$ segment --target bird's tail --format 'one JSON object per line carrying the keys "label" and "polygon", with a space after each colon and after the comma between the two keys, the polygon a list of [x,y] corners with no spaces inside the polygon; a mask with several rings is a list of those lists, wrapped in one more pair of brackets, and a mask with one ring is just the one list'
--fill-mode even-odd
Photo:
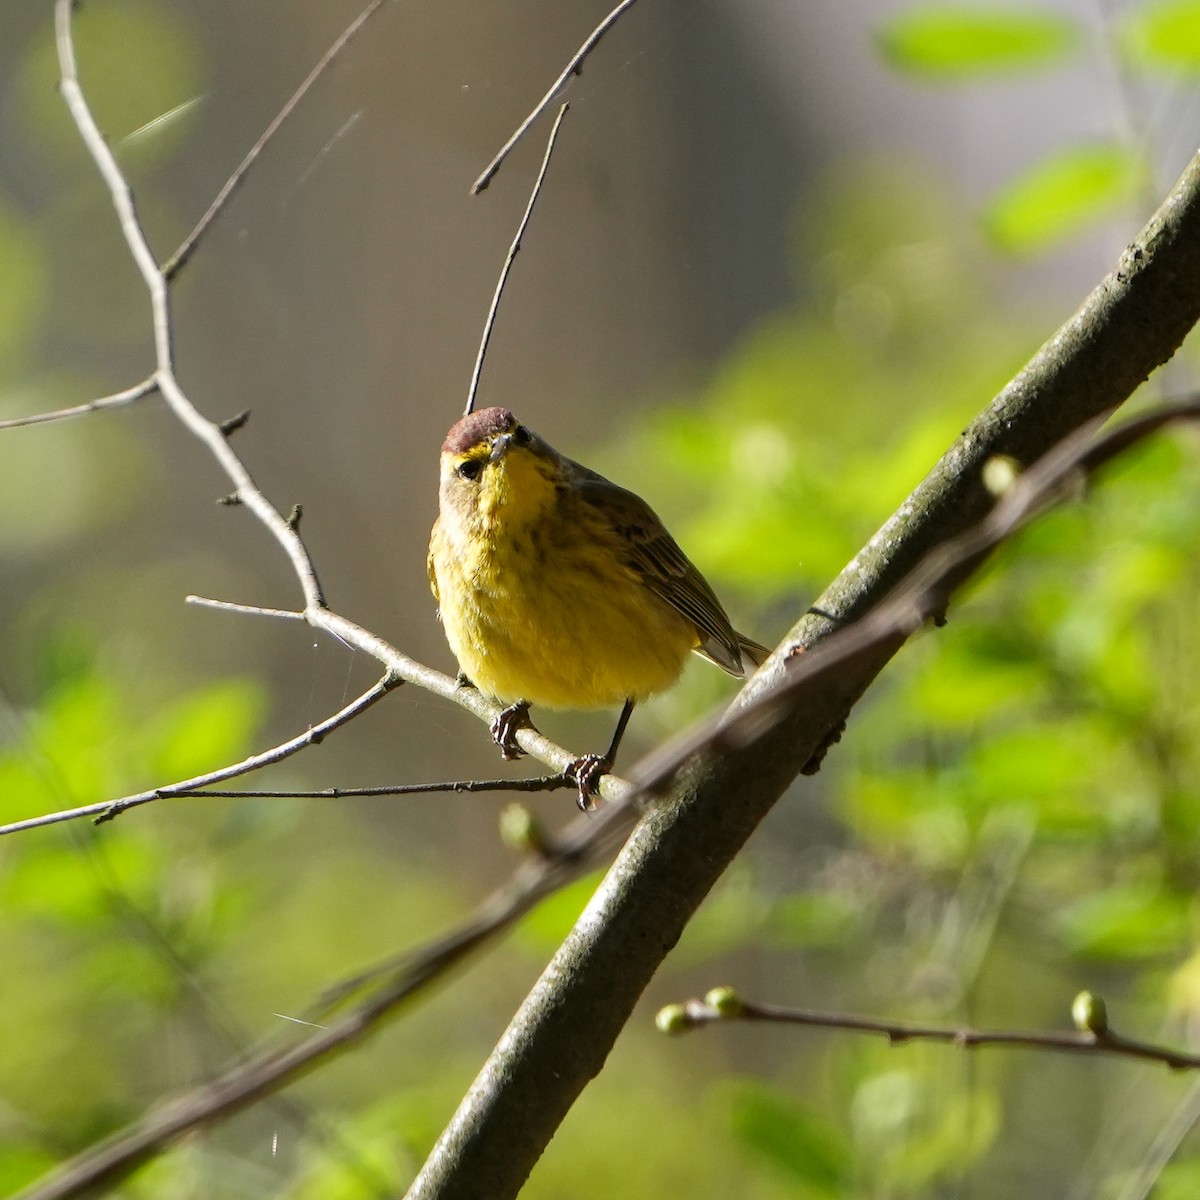
{"label": "bird's tail", "polygon": [[767,648],[737,632],[736,639],[743,658],[743,664],[747,661],[756,668],[761,666],[772,652]]}

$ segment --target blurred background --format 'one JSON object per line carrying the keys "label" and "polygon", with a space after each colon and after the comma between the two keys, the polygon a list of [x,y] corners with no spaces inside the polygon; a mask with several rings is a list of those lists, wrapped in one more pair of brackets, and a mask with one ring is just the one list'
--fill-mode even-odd
{"label": "blurred background", "polygon": [[[568,91],[573,106],[503,305],[483,377],[482,402],[508,405],[554,444],[645,494],[718,589],[740,628],[773,644],[1006,380],[1101,279],[1189,159],[1200,115],[1200,6],[1190,0],[919,8],[891,0],[801,6],[773,0],[644,0],[609,34]],[[657,1007],[725,982],[760,1000],[951,1024],[1058,1029],[1081,987],[1103,994],[1119,1031],[1186,1045],[1198,1007],[1200,455],[1182,434],[1128,459],[1086,503],[1051,516],[1006,550],[941,629],[909,645],[856,715],[821,775],[793,787],[697,918],[526,1187],[530,1198],[647,1197],[1193,1197],[1200,1186],[1200,1084],[1153,1066],[1039,1054],[885,1044],[814,1031],[724,1027],[669,1041],[652,1030]],[[178,375],[199,409],[218,420],[252,409],[235,446],[281,510],[296,504],[332,606],[423,661],[452,672],[424,574],[440,440],[461,410],[486,307],[545,145],[543,121],[479,198],[468,188],[609,5],[408,3],[388,4],[303,102],[209,234],[176,288]],[[192,800],[157,803],[108,824],[46,828],[0,841],[0,1194],[218,1070],[344,975],[451,928],[514,868],[496,828],[506,797],[439,796],[366,801]],[[229,485],[155,398],[126,409],[0,434],[0,821],[106,799],[222,765],[317,723],[376,678],[376,665],[291,624],[186,607],[187,593],[289,608],[300,600],[286,561],[246,512],[216,504]],[[511,936],[354,1052],[250,1114],[190,1140],[124,1186],[127,1196],[377,1197],[402,1189],[589,893],[594,877],[545,903]],[[77,403],[139,381],[152,368],[149,309],[105,195],[57,95],[50,0],[0,8],[0,419]],[[359,4],[345,0],[87,0],[76,19],[81,78],[164,259]],[[250,785],[324,788],[514,774],[465,712],[406,687],[349,727]],[[637,712],[628,757],[731,696],[731,681],[699,663],[673,692]],[[549,714],[541,727],[572,748],[604,745],[614,714]],[[1152,386],[1172,394],[1195,384],[1194,344]],[[575,812],[565,792],[529,801],[550,829]]]}

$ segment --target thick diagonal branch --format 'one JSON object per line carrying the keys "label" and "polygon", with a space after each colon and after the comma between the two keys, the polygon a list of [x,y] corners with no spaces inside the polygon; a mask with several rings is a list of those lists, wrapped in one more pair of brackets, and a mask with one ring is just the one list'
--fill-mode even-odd
{"label": "thick diagonal branch", "polygon": [[[904,639],[898,636],[848,664],[840,677],[754,741],[682,772],[669,798],[644,818],[588,907],[511,1023],[412,1186],[408,1200],[502,1200],[515,1195],[578,1094],[601,1067],[644,988],[700,903],[784,790],[847,714]],[[1200,317],[1200,160],[1198,155],[1113,271],[955,443],[918,488],[826,591],[814,607],[833,616],[806,615],[788,636],[792,646],[811,645],[844,620],[876,604],[932,546],[960,533],[981,515],[990,500],[979,476],[984,461],[1000,453],[1030,463],[1074,429],[1120,405],[1154,369],[1170,358]],[[786,668],[781,655],[748,686],[745,699],[770,687]]]}

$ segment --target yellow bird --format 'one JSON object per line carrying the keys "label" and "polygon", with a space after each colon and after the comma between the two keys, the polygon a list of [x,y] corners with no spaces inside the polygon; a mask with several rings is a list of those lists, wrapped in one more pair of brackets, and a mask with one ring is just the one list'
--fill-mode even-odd
{"label": "yellow bird", "polygon": [[558,453],[503,407],[491,407],[465,416],[451,428],[441,449],[439,512],[431,537],[427,570],[447,639],[466,679],[506,707],[491,729],[506,758],[519,756],[514,733],[528,722],[529,706],[591,709],[624,704],[609,750],[577,759],[566,775],[578,787],[580,808],[588,808],[600,775],[610,769],[634,704],[673,685],[692,651],[739,677],[766,658],[768,650],[735,631],[712,589],[642,498]]}

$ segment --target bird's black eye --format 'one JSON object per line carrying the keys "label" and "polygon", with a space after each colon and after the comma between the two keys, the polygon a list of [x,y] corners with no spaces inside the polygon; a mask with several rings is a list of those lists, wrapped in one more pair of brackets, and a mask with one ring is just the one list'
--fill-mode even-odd
{"label": "bird's black eye", "polygon": [[468,459],[458,465],[457,472],[461,477],[467,480],[474,480],[481,474],[484,464],[482,460],[478,459]]}
{"label": "bird's black eye", "polygon": [[513,432],[512,436],[515,443],[519,445],[528,445],[532,440],[532,436],[529,430],[523,425],[517,425]]}

